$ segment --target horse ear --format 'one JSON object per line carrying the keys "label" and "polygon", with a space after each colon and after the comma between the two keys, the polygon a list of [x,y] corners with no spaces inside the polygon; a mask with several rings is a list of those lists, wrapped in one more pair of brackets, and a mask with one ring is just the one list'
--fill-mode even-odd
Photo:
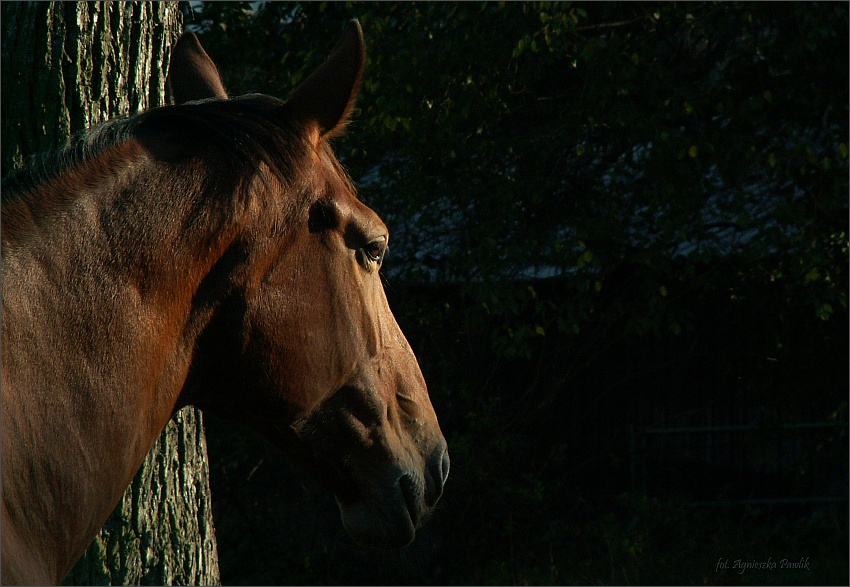
{"label": "horse ear", "polygon": [[349,22],[342,37],[332,51],[327,60],[298,87],[288,101],[289,110],[296,120],[304,124],[311,130],[318,133],[318,138],[326,138],[341,131],[346,124],[358,91],[365,63],[365,47],[362,28],[356,19]]}
{"label": "horse ear", "polygon": [[167,82],[171,87],[175,104],[181,104],[190,101],[211,98],[227,99],[227,95],[216,66],[202,47],[196,35],[190,32],[186,32],[182,35],[173,49],[171,59]]}

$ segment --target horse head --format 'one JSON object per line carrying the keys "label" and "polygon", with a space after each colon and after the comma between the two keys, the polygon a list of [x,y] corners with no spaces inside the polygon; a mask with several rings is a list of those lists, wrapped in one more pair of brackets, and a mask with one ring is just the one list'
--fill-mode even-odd
{"label": "horse head", "polygon": [[[353,20],[326,62],[307,78],[286,103],[253,97],[244,99],[291,133],[285,141],[297,172],[270,165],[260,165],[243,230],[225,255],[229,285],[199,341],[181,401],[246,422],[279,447],[335,494],[345,528],[356,542],[379,547],[400,547],[408,544],[441,495],[450,468],[447,449],[416,358],[389,307],[379,274],[391,236],[379,216],[356,197],[352,184],[327,143],[345,127],[364,69],[365,52],[361,26]],[[215,66],[192,33],[187,33],[174,49],[169,79],[175,101],[183,109],[200,108],[214,100],[230,102]]]}

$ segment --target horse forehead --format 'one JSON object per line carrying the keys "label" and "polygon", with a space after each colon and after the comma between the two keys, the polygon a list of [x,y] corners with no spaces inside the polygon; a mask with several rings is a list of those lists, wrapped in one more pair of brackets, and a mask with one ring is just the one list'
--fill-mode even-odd
{"label": "horse forehead", "polygon": [[322,191],[328,199],[332,201],[346,224],[353,223],[360,231],[369,236],[388,236],[388,231],[385,224],[378,214],[357,197],[356,188],[334,155],[328,147],[327,151],[320,151],[316,153],[318,168],[318,174],[322,183],[325,187]]}
{"label": "horse forehead", "polygon": [[346,192],[344,200],[344,209],[347,213],[347,221],[362,235],[367,238],[373,238],[382,236],[388,238],[388,230],[384,222],[377,213],[361,201],[354,195]]}

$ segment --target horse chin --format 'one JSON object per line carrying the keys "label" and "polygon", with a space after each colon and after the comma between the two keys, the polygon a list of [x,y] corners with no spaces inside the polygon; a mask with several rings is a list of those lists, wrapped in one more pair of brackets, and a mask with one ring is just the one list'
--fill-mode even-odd
{"label": "horse chin", "polygon": [[359,545],[365,547],[389,550],[402,548],[410,544],[414,540],[416,527],[404,499],[388,504],[381,505],[364,500],[344,501],[337,497],[337,503],[341,514],[343,525],[350,537]]}

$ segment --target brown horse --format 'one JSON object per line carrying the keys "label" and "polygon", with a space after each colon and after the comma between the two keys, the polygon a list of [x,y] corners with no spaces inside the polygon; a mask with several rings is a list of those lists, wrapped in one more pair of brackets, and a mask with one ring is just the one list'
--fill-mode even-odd
{"label": "brown horse", "polygon": [[326,142],[345,125],[361,78],[365,53],[360,25],[354,20],[326,62],[284,102],[261,94],[228,99],[214,64],[191,33],[183,36],[174,51],[169,78],[176,104],[107,123],[81,136],[50,164],[4,181],[2,215],[2,580],[9,583],[59,583],[103,524],[174,411],[191,404],[246,422],[279,446],[335,493],[345,528],[357,543],[382,547],[406,546],[441,494],[449,469],[447,450],[416,359],[387,304],[379,272],[388,244],[388,230],[379,217],[355,197],[354,188]]}

